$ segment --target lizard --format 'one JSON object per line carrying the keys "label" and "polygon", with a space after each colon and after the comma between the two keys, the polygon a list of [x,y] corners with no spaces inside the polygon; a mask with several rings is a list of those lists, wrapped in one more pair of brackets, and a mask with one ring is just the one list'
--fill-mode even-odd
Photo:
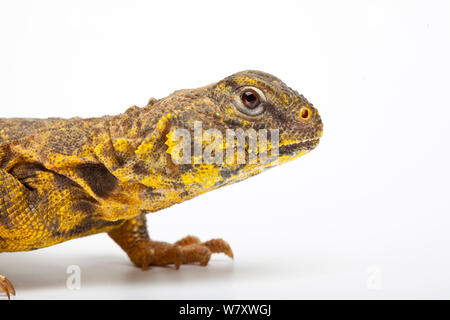
{"label": "lizard", "polygon": [[[174,265],[177,270],[182,264],[199,264],[206,267],[213,253],[224,253],[233,259],[233,253],[229,244],[220,238],[203,242],[195,236],[188,236],[174,243],[156,241],[149,237],[146,222],[146,214],[158,211],[218,188],[241,181],[280,164],[296,159],[314,149],[319,143],[323,130],[322,120],[317,110],[306,98],[274,76],[260,71],[248,70],[233,74],[220,81],[200,88],[179,90],[159,100],[153,98],[143,107],[132,106],[122,114],[95,118],[43,119],[0,118],[0,252],[29,251],[54,245],[73,239],[106,232],[125,252],[133,263],[144,270],[152,266]],[[276,156],[257,162],[249,162],[251,149],[247,140],[244,145],[244,161],[239,162],[233,156],[227,161],[206,162],[191,156],[192,161],[184,163],[177,160],[181,154],[174,134],[180,128],[192,134],[196,123],[201,123],[203,130],[213,129],[225,136],[231,130],[278,130],[278,140],[257,148],[256,152],[273,151]],[[14,285],[4,276],[0,274],[0,289],[9,297],[15,294]],[[201,153],[213,144],[214,139],[203,141],[195,138],[188,143],[189,149],[200,148]],[[213,155],[224,148],[236,149],[236,142],[218,140]]]}

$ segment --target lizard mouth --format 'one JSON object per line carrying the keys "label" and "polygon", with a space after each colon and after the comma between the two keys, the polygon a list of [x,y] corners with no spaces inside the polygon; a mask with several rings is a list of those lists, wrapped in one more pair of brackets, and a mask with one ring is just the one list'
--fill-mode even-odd
{"label": "lizard mouth", "polygon": [[305,151],[305,150],[309,151],[314,149],[318,144],[320,140],[320,138],[314,138],[312,139],[308,139],[301,142],[291,144],[282,146],[279,149],[279,154],[282,155],[294,155],[300,151]]}

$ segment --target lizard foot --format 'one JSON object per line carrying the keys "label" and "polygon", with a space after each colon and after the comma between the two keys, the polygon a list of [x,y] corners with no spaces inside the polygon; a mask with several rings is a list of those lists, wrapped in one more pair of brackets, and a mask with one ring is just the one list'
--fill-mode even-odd
{"label": "lizard foot", "polygon": [[233,259],[233,253],[228,243],[221,239],[213,239],[202,243],[197,237],[192,236],[188,236],[172,244],[166,242],[150,241],[145,244],[145,248],[141,247],[135,255],[130,256],[131,260],[139,267],[145,270],[151,265],[158,266],[164,266],[173,264],[178,270],[181,264],[189,264],[198,263],[202,266],[206,266],[208,263],[213,253],[223,253]]}
{"label": "lizard foot", "polygon": [[10,298],[10,294],[15,295],[15,291],[14,287],[10,281],[5,277],[2,275],[0,275],[0,292],[4,292],[7,296],[9,300]]}

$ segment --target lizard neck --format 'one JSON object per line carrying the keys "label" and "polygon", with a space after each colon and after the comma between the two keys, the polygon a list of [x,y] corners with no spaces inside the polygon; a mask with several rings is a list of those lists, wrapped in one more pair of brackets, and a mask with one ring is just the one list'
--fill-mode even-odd
{"label": "lizard neck", "polygon": [[[133,194],[139,197],[143,205],[141,209],[151,212],[156,211],[182,201],[188,195],[183,195],[186,191],[179,182],[179,173],[167,153],[166,136],[170,127],[171,117],[167,115],[167,108],[157,103],[156,105],[148,105],[142,108],[132,107],[122,114],[114,117],[104,126],[109,128],[109,139],[96,146],[97,156],[102,161],[112,174],[122,182],[128,184],[133,184],[133,189],[141,191]],[[114,160],[109,156],[114,154]]]}
{"label": "lizard neck", "polygon": [[92,138],[92,146],[96,156],[111,172],[123,168],[131,163],[136,161],[136,151],[154,127],[154,122],[157,121],[151,110],[153,104],[155,100],[151,99],[148,105],[142,108],[135,106],[130,107],[127,111],[121,114],[97,119],[94,126],[89,125]]}
{"label": "lizard neck", "polygon": [[112,140],[123,139],[127,139],[137,145],[147,136],[157,120],[157,115],[154,114],[154,106],[158,100],[152,98],[147,105],[141,108],[134,106],[130,107],[123,113],[107,119],[107,123],[105,123],[105,127],[107,127]]}

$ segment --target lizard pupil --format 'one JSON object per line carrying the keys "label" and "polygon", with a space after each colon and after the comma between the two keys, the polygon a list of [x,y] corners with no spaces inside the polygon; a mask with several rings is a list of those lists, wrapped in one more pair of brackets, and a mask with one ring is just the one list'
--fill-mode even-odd
{"label": "lizard pupil", "polygon": [[241,98],[245,106],[250,109],[254,109],[255,108],[259,105],[260,101],[259,95],[253,90],[247,90],[242,94]]}

